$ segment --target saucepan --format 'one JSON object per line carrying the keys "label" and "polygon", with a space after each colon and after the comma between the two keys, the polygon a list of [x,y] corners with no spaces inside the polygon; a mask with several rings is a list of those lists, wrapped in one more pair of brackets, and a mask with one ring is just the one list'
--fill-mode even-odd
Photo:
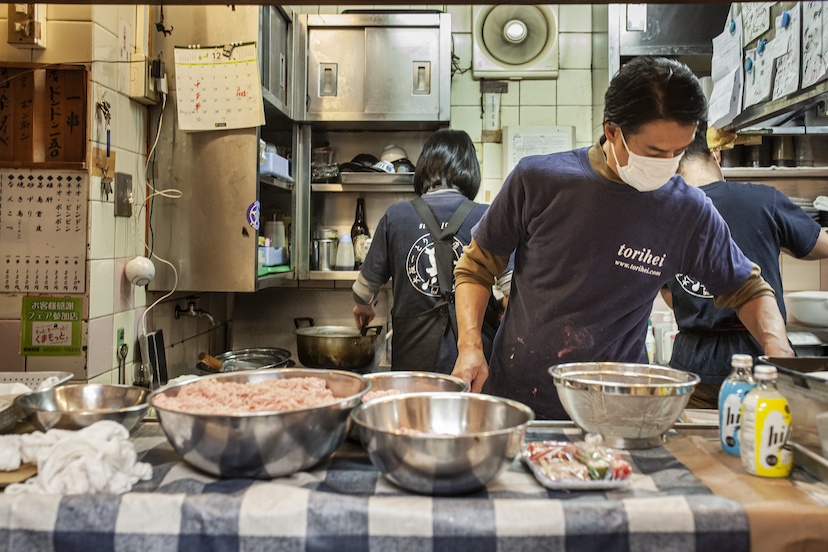
{"label": "saucepan", "polygon": [[[316,326],[313,318],[294,318],[297,340],[297,350],[300,362],[306,367],[357,371],[369,368],[373,363],[375,352],[375,343],[382,330],[382,326],[365,327],[361,330],[354,327],[342,326]],[[302,322],[307,322],[309,326],[302,326]]]}

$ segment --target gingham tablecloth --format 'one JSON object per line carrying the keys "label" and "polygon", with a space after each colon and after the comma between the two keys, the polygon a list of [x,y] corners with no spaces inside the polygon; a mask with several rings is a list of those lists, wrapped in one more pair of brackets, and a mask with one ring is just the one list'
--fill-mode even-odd
{"label": "gingham tablecloth", "polygon": [[[76,495],[72,496],[0,495],[0,550],[31,552],[71,551],[86,552],[189,552],[352,551],[407,552],[520,551],[681,552],[723,550],[730,552],[749,551],[748,519],[741,504],[715,495],[662,447],[627,454],[633,468],[633,485],[624,492],[556,492],[542,488],[518,460],[483,491],[460,497],[434,497],[413,495],[395,486],[377,472],[359,445],[346,441],[329,460],[312,470],[269,481],[242,479],[221,480],[191,468],[172,449],[156,423],[144,423],[133,436],[141,460],[153,464],[154,477],[123,496]],[[575,438],[567,429],[529,429],[527,440]]]}

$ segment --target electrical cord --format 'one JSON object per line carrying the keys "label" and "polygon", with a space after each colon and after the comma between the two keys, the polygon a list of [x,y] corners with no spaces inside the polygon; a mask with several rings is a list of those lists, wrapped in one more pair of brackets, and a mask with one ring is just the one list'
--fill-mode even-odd
{"label": "electrical cord", "polygon": [[[158,299],[146,308],[142,316],[142,325],[143,333],[147,334],[146,321],[147,314],[162,301],[172,296],[175,292],[177,288],[179,277],[176,267],[169,261],[162,258],[152,251],[146,242],[142,233],[135,231],[144,247],[149,253],[149,258],[154,258],[166,264],[171,267],[174,273],[174,284],[172,290]],[[152,193],[148,195],[142,203],[136,218],[136,225],[137,225],[142,213],[149,203],[156,195],[170,199],[180,199],[183,195],[182,191],[175,189],[158,190],[154,185],[154,177],[151,178],[147,177],[147,184]],[[148,154],[145,166],[145,177],[151,163],[156,161],[155,154],[163,122],[163,114],[165,110],[167,95],[162,93],[162,106],[158,122],[155,139],[153,145]],[[152,221],[148,221],[148,225]]]}

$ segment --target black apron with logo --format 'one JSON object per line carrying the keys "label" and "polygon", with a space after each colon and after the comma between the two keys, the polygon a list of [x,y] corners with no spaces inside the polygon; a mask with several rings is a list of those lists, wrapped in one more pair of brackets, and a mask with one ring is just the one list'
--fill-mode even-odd
{"label": "black apron with logo", "polygon": [[[454,301],[454,279],[453,275],[454,255],[452,248],[454,236],[476,205],[468,199],[457,209],[445,228],[441,229],[431,210],[421,197],[411,202],[418,215],[428,230],[434,244],[438,283],[441,295],[434,307],[413,316],[393,316],[392,370],[413,371],[423,371],[451,373],[453,366],[437,366],[441,345],[449,323],[456,341],[458,333]],[[482,337],[485,356],[489,361],[497,325],[497,316],[493,297],[490,297],[483,323]]]}

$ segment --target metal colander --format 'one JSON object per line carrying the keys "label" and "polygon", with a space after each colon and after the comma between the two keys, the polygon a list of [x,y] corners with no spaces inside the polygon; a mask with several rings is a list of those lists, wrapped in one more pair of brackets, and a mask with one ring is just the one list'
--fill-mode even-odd
{"label": "metal colander", "polygon": [[701,380],[694,374],[664,367],[645,364],[593,362],[562,364],[550,368],[562,405],[575,423],[586,432],[601,434],[608,445],[620,448],[644,448],[661,444],[664,435],[680,417],[696,385]]}

